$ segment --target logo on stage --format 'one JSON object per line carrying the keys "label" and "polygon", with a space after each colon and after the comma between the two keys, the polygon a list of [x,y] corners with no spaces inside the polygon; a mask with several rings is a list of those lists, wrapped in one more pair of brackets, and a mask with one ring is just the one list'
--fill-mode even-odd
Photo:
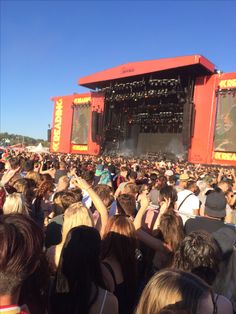
{"label": "logo on stage", "polygon": [[77,151],[88,151],[88,146],[86,145],[72,145],[72,150]]}
{"label": "logo on stage", "polygon": [[236,87],[236,79],[230,79],[228,80],[224,80],[220,81],[219,86],[219,87],[223,89],[226,88]]}
{"label": "logo on stage", "polygon": [[236,161],[236,153],[227,153],[219,152],[215,152],[214,155],[214,159],[217,160],[221,160]]}
{"label": "logo on stage", "polygon": [[62,121],[63,107],[63,101],[64,100],[60,99],[56,101],[56,105],[54,119],[54,127],[52,143],[52,147],[53,151],[58,151],[60,142],[61,130]]}
{"label": "logo on stage", "polygon": [[91,97],[84,97],[82,98],[75,98],[73,102],[75,104],[73,105],[84,104],[89,103],[91,101]]}

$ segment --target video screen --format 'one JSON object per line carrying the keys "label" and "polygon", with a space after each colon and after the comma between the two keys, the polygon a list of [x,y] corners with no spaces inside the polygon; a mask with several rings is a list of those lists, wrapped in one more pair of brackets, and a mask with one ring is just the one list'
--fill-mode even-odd
{"label": "video screen", "polygon": [[215,128],[214,145],[214,151],[236,152],[236,91],[234,90],[229,91],[225,90],[226,91],[218,92],[217,103],[217,112]]}
{"label": "video screen", "polygon": [[78,105],[74,107],[73,118],[72,128],[71,141],[74,144],[88,144],[89,123],[90,119],[90,106],[88,105]]}

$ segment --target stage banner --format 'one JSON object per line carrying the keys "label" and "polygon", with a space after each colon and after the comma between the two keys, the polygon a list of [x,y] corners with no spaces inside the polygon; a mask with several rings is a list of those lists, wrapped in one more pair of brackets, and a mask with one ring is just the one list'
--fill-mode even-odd
{"label": "stage banner", "polygon": [[215,128],[214,141],[214,150],[219,152],[223,151],[228,152],[236,152],[236,89],[232,90],[221,90],[217,92],[217,108]]}
{"label": "stage banner", "polygon": [[71,139],[71,143],[74,144],[80,144],[87,145],[88,143],[89,130],[90,114],[90,105],[76,105],[75,107],[74,105],[73,118],[72,128]]}

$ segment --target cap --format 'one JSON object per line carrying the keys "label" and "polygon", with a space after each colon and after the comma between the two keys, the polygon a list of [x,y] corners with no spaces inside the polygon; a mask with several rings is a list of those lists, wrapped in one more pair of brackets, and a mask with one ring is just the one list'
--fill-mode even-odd
{"label": "cap", "polygon": [[185,181],[189,180],[189,178],[188,174],[185,173],[180,175],[179,180]]}
{"label": "cap", "polygon": [[168,176],[173,176],[174,174],[172,170],[166,170],[165,175]]}
{"label": "cap", "polygon": [[211,193],[207,195],[205,205],[205,214],[206,214],[212,217],[218,218],[222,218],[226,216],[226,200],[225,196],[223,192],[211,192]]}

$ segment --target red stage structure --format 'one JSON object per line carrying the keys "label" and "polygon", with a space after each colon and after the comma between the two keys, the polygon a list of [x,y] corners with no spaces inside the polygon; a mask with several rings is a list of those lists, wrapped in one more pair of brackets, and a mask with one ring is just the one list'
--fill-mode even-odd
{"label": "red stage structure", "polygon": [[51,142],[51,152],[72,153],[98,155],[102,153],[131,153],[138,155],[161,153],[170,159],[179,156],[183,156],[192,163],[236,165],[236,73],[221,73],[216,71],[214,65],[204,57],[199,55],[128,63],[84,77],[79,80],[79,85],[89,88],[91,91],[87,93],[53,97],[54,105],[54,112]]}

